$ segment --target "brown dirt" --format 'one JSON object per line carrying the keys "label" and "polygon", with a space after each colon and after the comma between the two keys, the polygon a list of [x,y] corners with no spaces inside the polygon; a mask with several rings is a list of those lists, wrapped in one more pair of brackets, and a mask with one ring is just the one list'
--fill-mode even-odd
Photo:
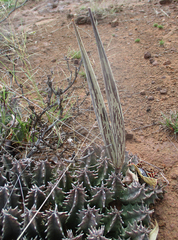
{"label": "brown dirt", "polygon": [[[128,151],[139,155],[141,159],[153,164],[162,169],[169,183],[163,200],[158,203],[155,207],[155,215],[160,227],[158,240],[169,239],[169,240],[178,239],[178,143],[175,136],[161,127],[159,123],[162,119],[162,113],[167,114],[177,110],[178,93],[178,43],[177,39],[178,33],[178,7],[177,3],[172,3],[168,5],[161,5],[155,1],[148,3],[147,1],[137,2],[132,1],[128,4],[124,2],[122,10],[114,14],[105,10],[102,12],[107,13],[107,17],[98,21],[98,29],[113,71],[119,91],[123,109],[125,121],[125,125],[128,132],[133,133],[133,138],[125,143]],[[62,71],[65,64],[64,60],[64,56],[68,54],[69,49],[78,49],[77,43],[73,28],[71,23],[71,19],[67,19],[68,13],[74,14],[83,7],[90,6],[96,10],[104,8],[108,9],[108,5],[116,2],[108,1],[98,2],[94,3],[81,1],[68,1],[64,0],[59,2],[56,8],[52,8],[49,1],[30,2],[24,7],[15,12],[11,17],[15,29],[18,33],[23,30],[27,32],[28,40],[26,45],[30,56],[29,60],[34,68],[40,70],[36,78],[40,85],[51,71],[58,72],[57,78],[55,78],[56,84],[62,76]],[[89,25],[80,25],[79,30],[94,67],[101,89],[105,93],[92,27]],[[85,127],[84,131],[90,131],[95,121],[95,117],[91,105],[89,96],[82,107],[83,111],[76,125]],[[85,94],[82,86],[87,86],[86,82],[79,76],[76,84],[81,89],[75,90],[81,101]],[[156,64],[151,64],[149,59],[144,58],[145,52],[150,52],[152,57],[156,62]],[[115,27],[111,27],[110,22],[117,17],[119,24]],[[164,29],[159,29],[153,26],[154,22],[163,25]],[[93,133],[95,137],[98,132],[97,127],[93,127]],[[159,45],[159,40],[164,40],[164,46]],[[136,38],[140,39],[140,43],[135,43]],[[162,94],[160,91],[166,89],[166,92]],[[164,65],[168,59],[170,64]],[[90,142],[94,138],[90,136]],[[119,1],[119,5],[123,2]]]}

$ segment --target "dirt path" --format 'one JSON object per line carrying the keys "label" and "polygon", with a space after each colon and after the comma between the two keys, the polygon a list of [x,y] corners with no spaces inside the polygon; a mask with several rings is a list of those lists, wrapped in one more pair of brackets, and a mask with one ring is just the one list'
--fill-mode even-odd
{"label": "dirt path", "polygon": [[[98,28],[117,83],[124,113],[126,130],[134,136],[126,142],[127,151],[137,154],[144,160],[162,169],[170,184],[166,189],[166,193],[163,200],[156,206],[155,216],[159,224],[160,230],[158,240],[169,239],[169,240],[178,239],[178,157],[178,143],[175,137],[168,132],[161,128],[159,122],[163,120],[162,113],[169,114],[171,110],[174,111],[178,110],[177,104],[178,100],[178,86],[177,82],[178,78],[178,6],[176,2],[168,5],[161,5],[155,1],[148,3],[147,1],[126,3],[122,6],[118,2],[118,9],[115,9],[102,1],[102,4],[98,3],[92,3],[92,8],[102,14],[102,19],[98,19]],[[37,75],[37,80],[40,85],[51,71],[58,73],[55,82],[62,76],[62,72],[64,65],[64,56],[68,54],[71,48],[77,50],[78,46],[72,26],[70,16],[74,15],[78,12],[81,14],[91,3],[80,1],[61,1],[54,7],[50,1],[42,1],[37,4],[36,2],[30,2],[22,9],[14,13],[12,17],[16,31],[27,31],[28,40],[27,47],[28,51],[31,56],[29,59],[35,69],[40,69]],[[82,37],[94,67],[102,90],[105,92],[94,39],[92,29],[90,25],[85,24],[79,26]],[[83,106],[83,114],[80,119],[80,125],[84,127],[88,132],[92,128],[95,117],[91,105],[89,96]],[[77,81],[77,87],[85,86],[87,89],[87,84],[80,76]],[[79,100],[83,100],[84,90],[75,91],[79,96]],[[146,52],[151,53],[152,60],[143,58]],[[156,23],[163,26],[163,29],[159,29],[152,26]],[[116,19],[118,26],[112,27],[110,23]],[[97,134],[97,127],[93,127],[93,134]],[[160,46],[160,40],[164,40],[164,44]],[[141,39],[137,44],[134,39]]]}

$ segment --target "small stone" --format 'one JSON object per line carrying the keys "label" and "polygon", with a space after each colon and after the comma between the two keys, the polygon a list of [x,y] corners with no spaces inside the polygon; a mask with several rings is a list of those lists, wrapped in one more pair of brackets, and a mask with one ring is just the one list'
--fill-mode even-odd
{"label": "small stone", "polygon": [[156,61],[155,61],[151,64],[154,66],[156,66],[160,64]]}
{"label": "small stone", "polygon": [[79,64],[79,60],[78,59],[74,59],[73,61],[75,65],[78,65]]}
{"label": "small stone", "polygon": [[146,95],[145,90],[141,90],[140,93],[140,95],[145,95],[145,93]]}
{"label": "small stone", "polygon": [[149,107],[145,110],[148,112],[152,111],[151,110],[151,108]]}
{"label": "small stone", "polygon": [[149,59],[151,64],[155,61],[153,58],[151,58]]}
{"label": "small stone", "polygon": [[162,89],[161,91],[160,89],[160,94],[167,94],[167,89]]}
{"label": "small stone", "polygon": [[115,27],[118,26],[119,22],[118,24],[118,19],[117,18],[115,19],[111,22],[111,27]]}
{"label": "small stone", "polygon": [[172,61],[168,60],[164,62],[163,65],[170,65],[172,63],[170,62]]}
{"label": "small stone", "polygon": [[171,178],[175,180],[178,180],[178,174],[176,170],[176,173],[172,173]]}
{"label": "small stone", "polygon": [[151,58],[151,53],[150,52],[146,52],[144,55],[144,58],[147,59]]}
{"label": "small stone", "polygon": [[152,96],[148,96],[148,100],[150,101],[154,100],[154,97]]}
{"label": "small stone", "polygon": [[128,132],[127,131],[126,129],[125,134],[126,140],[130,140],[133,139],[133,134]]}
{"label": "small stone", "polygon": [[67,19],[73,19],[74,18],[74,14],[68,13],[67,15]]}
{"label": "small stone", "polygon": [[129,36],[132,36],[134,34],[130,33],[129,32]]}
{"label": "small stone", "polygon": [[56,59],[54,59],[50,61],[54,63],[55,61],[56,63]]}
{"label": "small stone", "polygon": [[162,88],[158,86],[156,89],[158,91],[160,91]]}
{"label": "small stone", "polygon": [[158,2],[162,5],[170,4],[172,1],[173,0],[161,0]]}

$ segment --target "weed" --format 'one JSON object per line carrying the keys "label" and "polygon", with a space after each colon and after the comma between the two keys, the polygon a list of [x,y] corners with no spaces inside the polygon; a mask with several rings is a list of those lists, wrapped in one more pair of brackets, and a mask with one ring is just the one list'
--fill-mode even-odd
{"label": "weed", "polygon": [[1,0],[1,3],[3,7],[4,8],[8,9],[14,7],[14,5],[15,1],[13,0]]}
{"label": "weed", "polygon": [[161,124],[167,128],[169,130],[175,134],[177,134],[178,132],[178,112],[171,112],[169,116],[165,116],[162,112],[162,117],[164,118],[164,122],[161,122]]}
{"label": "weed", "polygon": [[79,9],[81,10],[85,10],[86,8],[87,7],[83,6]]}
{"label": "weed", "polygon": [[162,40],[160,41],[159,42],[160,46],[163,46],[164,45],[164,41]]}
{"label": "weed", "polygon": [[136,40],[135,38],[135,43],[139,43],[140,41],[140,39],[138,37]]}
{"label": "weed", "polygon": [[[51,74],[46,76],[46,80],[44,85],[44,79],[41,83],[39,80],[44,76],[44,71],[41,75],[41,68],[34,69],[31,64],[31,57],[28,53],[26,43],[27,45],[27,34],[23,32],[17,35],[12,33],[6,36],[1,33],[3,47],[8,50],[1,56],[0,65],[4,67],[0,78],[3,86],[0,86],[0,151],[8,149],[5,144],[9,141],[14,144],[18,144],[18,148],[25,148],[27,157],[31,157],[34,153],[39,152],[39,146],[45,149],[47,146],[55,151],[56,147],[61,147],[63,143],[63,137],[61,133],[66,122],[69,122],[73,117],[78,116],[76,112],[80,103],[78,100],[78,96],[73,96],[74,89],[75,89],[73,85],[76,81],[81,65],[77,69],[74,65],[72,70],[67,58],[65,61],[64,67],[58,72],[51,72]],[[63,76],[65,77],[57,84],[54,82],[55,74]],[[74,51],[70,53],[73,57],[78,58],[82,57],[79,51]],[[81,101],[83,105],[85,97]],[[36,150],[32,150],[34,146]]]}
{"label": "weed", "polygon": [[158,25],[159,24],[155,23],[154,22],[153,27],[158,27]]}
{"label": "weed", "polygon": [[79,74],[81,77],[86,78],[86,74],[85,71],[80,71]]}
{"label": "weed", "polygon": [[69,57],[73,59],[75,58],[76,59],[81,59],[81,55],[80,51],[74,50],[70,50],[68,54],[68,58]]}
{"label": "weed", "polygon": [[163,26],[161,25],[156,26],[159,28],[157,29],[163,29]]}

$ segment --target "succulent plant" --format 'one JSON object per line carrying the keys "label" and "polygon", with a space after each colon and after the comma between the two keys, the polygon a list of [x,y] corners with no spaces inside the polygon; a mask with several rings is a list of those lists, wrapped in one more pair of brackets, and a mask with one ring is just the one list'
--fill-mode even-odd
{"label": "succulent plant", "polygon": [[47,239],[51,240],[60,239],[68,239],[77,240],[81,239],[96,240],[114,239],[129,240],[137,240],[156,239],[156,237],[150,237],[151,227],[151,215],[154,210],[150,207],[163,193],[162,188],[158,183],[156,179],[150,177],[141,169],[137,166],[139,159],[125,151],[125,138],[124,123],[120,101],[110,67],[99,37],[91,12],[89,11],[97,43],[102,66],[110,112],[111,126],[109,120],[101,93],[87,55],[75,25],[74,25],[82,56],[92,99],[99,126],[105,145],[104,147],[98,148],[92,146],[85,151],[81,159],[75,159],[70,163],[64,162],[59,159],[59,163],[52,166],[48,161],[36,161],[31,158],[16,160],[12,155],[2,154],[0,161],[0,223],[1,239],[5,240],[16,239]]}
{"label": "succulent plant", "polygon": [[[75,161],[65,173],[41,210],[37,213],[38,209],[47,197],[61,174],[64,164],[59,164],[54,167],[50,165],[47,161],[42,161],[36,162],[31,159],[22,159],[17,161],[10,155],[4,154],[1,159],[0,192],[0,201],[1,219],[0,224],[2,235],[2,239],[17,239],[21,231],[33,217],[36,212],[37,214],[23,235],[28,239],[149,239],[150,225],[150,215],[154,211],[149,209],[149,205],[155,202],[159,195],[162,194],[162,190],[158,185],[154,188],[145,183],[139,181],[133,181],[129,184],[123,183],[124,175],[115,173],[115,169],[107,156],[103,156],[102,149],[94,149],[90,148],[87,152],[93,152],[92,154],[85,153],[84,160]],[[125,160],[127,163],[132,157],[126,151]],[[100,170],[105,165],[105,172]],[[100,153],[98,156],[95,152]]]}

